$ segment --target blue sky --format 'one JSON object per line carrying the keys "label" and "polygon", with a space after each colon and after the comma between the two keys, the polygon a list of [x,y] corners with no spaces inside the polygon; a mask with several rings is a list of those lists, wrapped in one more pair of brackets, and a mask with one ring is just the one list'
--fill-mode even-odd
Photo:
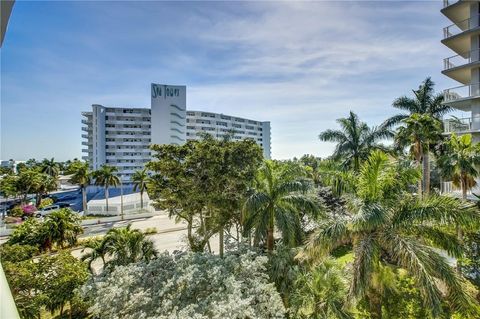
{"label": "blue sky", "polygon": [[454,54],[440,44],[443,27],[451,23],[439,13],[443,1],[353,1],[291,2],[86,2],[31,2],[17,1],[12,12],[6,37],[1,52],[1,159],[19,159],[53,157],[62,160],[81,156],[81,111],[91,110],[91,105],[150,107],[150,82],[187,85],[187,108],[218,112],[272,122],[272,156],[280,160],[308,153],[326,157],[333,151],[333,144],[318,141],[318,134],[323,130],[336,127],[335,119],[346,116],[351,109],[371,125],[377,125],[396,111],[390,106],[393,98],[410,93],[427,76],[432,76],[439,90],[458,85],[441,75],[442,59]]}

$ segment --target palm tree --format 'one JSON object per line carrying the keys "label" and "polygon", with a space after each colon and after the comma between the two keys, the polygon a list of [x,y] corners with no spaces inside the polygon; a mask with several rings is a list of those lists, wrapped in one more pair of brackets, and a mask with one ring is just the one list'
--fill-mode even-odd
{"label": "palm tree", "polygon": [[422,83],[417,90],[413,90],[414,98],[403,96],[394,100],[392,106],[403,111],[407,111],[409,113],[402,113],[395,115],[383,122],[382,127],[389,129],[397,125],[414,113],[429,115],[440,120],[442,116],[451,111],[452,107],[442,104],[444,99],[443,94],[439,94],[435,95],[434,90],[434,83],[429,76]]}
{"label": "palm tree", "polygon": [[318,208],[315,201],[306,194],[312,187],[311,182],[300,177],[305,173],[299,165],[281,164],[271,161],[266,161],[259,170],[254,188],[251,194],[247,199],[245,205],[246,214],[245,229],[248,232],[255,228],[255,236],[257,241],[266,237],[267,251],[272,252],[274,245],[274,238],[275,226],[280,230],[286,243],[291,246],[298,244],[301,240],[302,234],[300,217],[302,212],[306,212],[313,213],[317,212]]}
{"label": "palm tree", "polygon": [[477,184],[475,180],[480,174],[478,166],[480,163],[480,144],[473,144],[471,134],[467,134],[459,136],[452,134],[451,138],[445,144],[444,154],[439,159],[439,165],[443,173],[444,177],[452,179],[453,183],[461,188],[462,192],[462,199],[467,200],[467,191]]}
{"label": "palm tree", "polygon": [[51,243],[57,243],[62,249],[66,243],[69,245],[75,245],[78,235],[82,233],[83,229],[81,226],[81,221],[80,217],[69,209],[64,208],[53,212],[46,217],[45,222],[45,228],[48,229],[48,234],[49,234]]}
{"label": "palm tree", "polygon": [[437,119],[427,114],[415,113],[401,121],[402,125],[397,129],[397,133],[395,137],[395,143],[397,144],[397,148],[402,149],[407,145],[410,146],[410,153],[412,154],[419,166],[422,166],[423,177],[419,184],[418,191],[421,196],[423,192],[428,196],[430,189],[430,173],[429,156],[430,144],[437,142],[442,139],[441,132],[441,122]]}
{"label": "palm tree", "polygon": [[104,267],[106,262],[105,258],[107,253],[106,241],[102,238],[103,239],[96,238],[89,240],[83,245],[82,254],[87,248],[90,251],[81,256],[81,261],[87,261],[90,270],[93,275],[94,273],[94,269],[92,266],[93,262],[99,258],[102,260],[103,265]]}
{"label": "palm tree", "polygon": [[326,130],[319,135],[319,139],[323,141],[336,142],[337,144],[333,156],[337,159],[343,159],[346,167],[351,167],[356,171],[358,171],[362,160],[366,159],[371,150],[376,149],[384,149],[384,146],[383,146],[377,142],[383,139],[393,137],[392,132],[386,128],[369,128],[367,124],[361,121],[357,115],[351,111],[350,112],[349,117],[337,119],[337,122],[341,125],[341,130]]}
{"label": "palm tree", "polygon": [[132,176],[132,181],[134,186],[133,189],[135,191],[139,190],[140,191],[141,199],[141,209],[143,209],[143,195],[145,190],[147,190],[147,184],[149,180],[149,176],[146,169],[142,169],[144,170],[136,171]]}
{"label": "palm tree", "polygon": [[49,175],[53,177],[57,177],[59,175],[60,169],[59,163],[55,162],[54,158],[49,159],[51,160],[45,158],[42,162],[40,168],[42,173],[48,174]]}
{"label": "palm tree", "polygon": [[379,271],[384,267],[399,267],[404,269],[413,277],[423,298],[425,308],[430,309],[435,318],[443,311],[442,306],[443,293],[447,292],[446,297],[454,310],[462,314],[476,316],[478,309],[474,300],[464,289],[464,279],[459,276],[449,264],[446,257],[438,252],[438,248],[457,258],[461,256],[462,247],[457,238],[445,230],[456,223],[464,227],[472,225],[479,216],[477,211],[450,197],[432,196],[422,199],[407,192],[408,187],[419,176],[416,170],[404,168],[393,162],[383,153],[375,151],[363,165],[357,178],[357,184],[351,216],[327,220],[310,238],[300,257],[316,259],[321,259],[340,246],[351,245],[354,256],[352,275],[349,292],[349,300],[366,300],[372,318],[382,318],[382,289],[377,289],[374,283]]}
{"label": "palm tree", "polygon": [[119,170],[115,167],[107,165],[103,165],[100,169],[94,172],[93,175],[95,179],[95,185],[103,186],[105,190],[106,208],[107,214],[109,210],[108,204],[109,192],[109,187],[112,186],[117,187],[120,183],[119,177],[115,173]]}
{"label": "palm tree", "polygon": [[86,212],[87,208],[87,201],[86,190],[91,181],[91,173],[89,170],[89,166],[87,162],[74,162],[69,168],[72,175],[70,181],[79,185],[81,189],[82,193],[82,203],[83,211]]}
{"label": "palm tree", "polygon": [[57,182],[57,178],[56,176],[52,176],[45,173],[41,173],[39,174],[38,174],[35,180],[34,185],[36,196],[36,207],[39,207],[41,203],[42,197],[52,191],[56,190],[58,185]]}
{"label": "palm tree", "polygon": [[[458,137],[453,133],[451,137],[445,144],[444,154],[439,159],[439,165],[444,177],[452,179],[455,186],[460,186],[462,190],[462,198],[465,202],[467,198],[467,191],[476,185],[475,177],[476,178],[480,176],[480,172],[478,168],[480,164],[480,144],[476,144],[472,143],[472,138],[471,134],[466,134]],[[458,240],[463,241],[463,234],[462,230],[459,226],[457,229]]]}
{"label": "palm tree", "polygon": [[341,269],[341,267],[334,259],[328,258],[317,265],[311,270],[300,274],[295,284],[295,290],[292,299],[292,304],[291,308],[296,317],[317,319],[330,318],[349,319],[354,317],[346,308],[347,301],[348,285],[345,274]]}
{"label": "palm tree", "polygon": [[110,269],[116,266],[125,265],[136,262],[143,261],[148,261],[157,257],[158,253],[151,240],[146,239],[145,235],[137,229],[131,229],[130,223],[127,227],[110,229],[104,238],[105,243],[104,244],[109,257],[106,264]]}

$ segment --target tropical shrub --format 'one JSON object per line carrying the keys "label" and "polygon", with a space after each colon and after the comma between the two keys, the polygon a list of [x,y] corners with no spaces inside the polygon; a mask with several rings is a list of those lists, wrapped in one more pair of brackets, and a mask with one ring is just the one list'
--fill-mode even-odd
{"label": "tropical shrub", "polygon": [[[38,260],[29,259],[21,260],[28,255],[23,252],[17,254],[17,259],[22,261],[7,261],[2,259],[2,262],[8,282],[18,310],[22,318],[39,318],[42,310],[44,308],[52,312],[60,309],[60,316],[63,312],[64,307],[68,302],[71,308],[78,304],[77,288],[84,284],[88,277],[88,272],[85,264],[75,258],[68,252],[63,252],[52,256],[44,255],[39,257]],[[25,246],[12,245],[8,250],[19,249],[24,249]],[[29,254],[33,248],[27,248]]]}
{"label": "tropical shrub", "polygon": [[225,254],[225,258],[205,253],[187,253],[170,255],[165,253],[149,263],[139,263],[116,267],[114,271],[95,278],[83,287],[82,294],[85,298],[90,298],[92,305],[90,310],[94,316],[100,316],[104,319],[123,318],[197,318],[284,318],[285,309],[273,283],[269,283],[266,271],[267,257],[258,256],[251,252],[240,254],[234,252]]}
{"label": "tropical shrub", "polygon": [[11,245],[7,244],[0,245],[0,256],[2,262],[19,262],[30,259],[39,252],[38,247],[27,245],[23,245],[15,244]]}
{"label": "tropical shrub", "polygon": [[53,199],[49,198],[45,198],[41,199],[41,200],[40,204],[38,208],[41,209],[48,206],[52,205],[54,203]]}
{"label": "tropical shrub", "polygon": [[35,218],[28,218],[25,222],[18,226],[9,238],[8,243],[13,244],[29,245],[38,247],[42,250],[49,249],[55,244],[61,248],[62,248],[66,245],[75,245],[78,235],[83,232],[81,225],[81,218],[69,209],[61,209],[48,215],[43,222]]}
{"label": "tropical shrub", "polygon": [[19,204],[11,209],[10,210],[9,215],[13,217],[22,217],[24,212],[23,211],[22,207]]}

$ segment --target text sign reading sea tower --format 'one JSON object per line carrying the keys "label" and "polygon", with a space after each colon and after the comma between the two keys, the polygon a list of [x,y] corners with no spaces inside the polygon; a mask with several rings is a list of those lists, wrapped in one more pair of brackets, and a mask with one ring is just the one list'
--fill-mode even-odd
{"label": "text sign reading sea tower", "polygon": [[151,126],[151,144],[176,144],[180,145],[186,142],[186,86],[176,86],[151,83],[151,122],[156,124]]}

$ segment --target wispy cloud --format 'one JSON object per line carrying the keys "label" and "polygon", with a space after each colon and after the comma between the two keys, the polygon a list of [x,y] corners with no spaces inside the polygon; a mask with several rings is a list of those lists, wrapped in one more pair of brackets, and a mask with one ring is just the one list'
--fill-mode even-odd
{"label": "wispy cloud", "polygon": [[[389,106],[395,97],[406,94],[428,75],[432,75],[441,89],[448,82],[440,76],[441,59],[449,53],[440,43],[441,28],[446,22],[439,13],[440,4],[436,2],[323,1],[319,2],[171,2],[96,2],[50,3],[43,10],[34,4],[26,3],[18,4],[11,21],[9,36],[16,38],[6,42],[2,53],[2,157],[43,157],[54,153],[63,158],[80,156],[80,112],[95,103],[144,107],[149,105],[149,82],[158,82],[184,84],[188,85],[188,108],[201,109],[272,121],[272,155],[277,158],[287,158],[308,153],[327,156],[333,148],[331,144],[318,142],[318,132],[336,125],[335,120],[353,110],[373,126],[394,112]],[[26,149],[19,146],[26,141],[52,141]],[[19,120],[27,121],[35,130],[14,125]],[[67,134],[54,134],[54,128]],[[31,95],[21,94],[28,89]],[[35,122],[42,117],[42,123]]]}

